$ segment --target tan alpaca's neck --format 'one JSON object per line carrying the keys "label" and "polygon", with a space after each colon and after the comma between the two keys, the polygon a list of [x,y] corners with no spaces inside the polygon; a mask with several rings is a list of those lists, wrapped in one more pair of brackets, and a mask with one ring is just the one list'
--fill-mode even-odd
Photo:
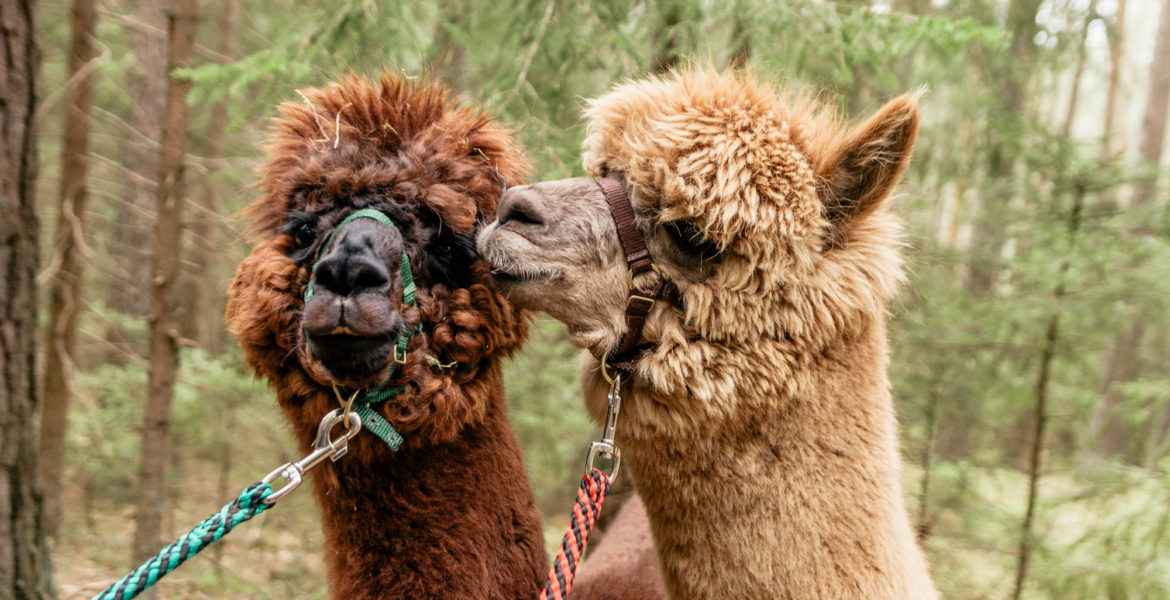
{"label": "tan alpaca's neck", "polygon": [[[755,373],[755,383],[745,379],[752,368],[712,362],[701,368],[717,380],[720,370],[731,371],[738,384],[729,396],[707,399],[700,410],[697,399],[657,394],[639,385],[627,391],[624,405],[629,408],[618,428],[624,458],[647,507],[666,586],[673,600],[767,597],[802,599],[930,599],[936,597],[922,555],[915,542],[902,499],[895,423],[886,379],[884,328],[878,322],[861,337],[827,349],[814,359],[803,357]],[[661,422],[685,420],[673,407],[706,411],[721,403],[736,410],[720,415],[718,409],[702,418],[708,427],[662,428]],[[692,380],[688,385],[697,391],[705,382]]]}

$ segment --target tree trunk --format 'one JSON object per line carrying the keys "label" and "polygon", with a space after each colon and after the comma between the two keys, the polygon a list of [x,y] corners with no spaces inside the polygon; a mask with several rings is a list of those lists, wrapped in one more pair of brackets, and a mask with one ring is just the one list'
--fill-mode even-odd
{"label": "tree trunk", "polygon": [[926,432],[920,462],[923,473],[919,493],[919,508],[915,528],[917,538],[920,544],[929,536],[932,529],[934,520],[929,511],[930,501],[931,468],[935,441],[937,433],[937,415],[941,393],[942,381],[937,379],[932,382],[927,396],[924,414]]}
{"label": "tree trunk", "polygon": [[996,70],[985,75],[996,89],[1003,106],[996,119],[998,125],[990,132],[991,138],[989,151],[987,181],[1000,183],[996,187],[984,190],[981,210],[975,221],[966,286],[976,298],[987,297],[992,291],[999,269],[1003,248],[1007,241],[1002,220],[1014,193],[1013,178],[1015,170],[1014,160],[1019,153],[1016,145],[1030,118],[1030,113],[1027,109],[1027,87],[1034,70],[1036,51],[1034,40],[1037,31],[1036,16],[1042,0],[1011,0],[1008,9],[1007,26],[1011,33],[1010,62],[1005,65],[997,60],[988,62]]}
{"label": "tree trunk", "polygon": [[36,157],[33,117],[35,108],[38,50],[35,44],[32,0],[5,0],[0,3],[0,269],[4,276],[0,278],[0,600],[54,598],[54,592],[44,526],[42,498],[38,488],[34,420],[37,404],[35,369],[36,289],[38,226],[33,204]]}
{"label": "tree trunk", "polygon": [[[1170,433],[1170,401],[1162,398],[1163,405],[1151,432],[1144,460],[1144,466],[1148,469],[1153,469],[1157,458],[1161,455]],[[1162,366],[1164,372],[1170,372],[1170,343],[1163,349]]]}
{"label": "tree trunk", "polygon": [[1102,135],[1103,139],[1098,157],[1103,161],[1112,156],[1120,147],[1120,140],[1114,140],[1114,129],[1118,100],[1122,62],[1126,0],[1118,0],[1114,25],[1110,33],[1110,59],[1111,63],[1109,76],[1105,115]]}
{"label": "tree trunk", "polygon": [[[148,252],[151,242],[150,220],[144,216],[153,212],[152,206],[157,192],[155,179],[158,169],[158,149],[167,76],[165,32],[166,28],[165,3],[154,0],[140,0],[134,14],[134,21],[140,24],[132,30],[130,37],[136,59],[125,84],[135,103],[126,118],[130,130],[124,133],[128,141],[122,149],[125,153],[121,161],[131,172],[124,197],[117,202],[112,236],[108,243],[114,272],[107,284],[105,297],[107,309],[136,318],[145,318],[149,309],[149,272],[141,267],[150,259]],[[145,357],[146,352],[145,340],[122,331],[115,320],[105,325],[105,337],[110,343],[110,350],[105,357],[106,362],[124,364],[127,356]]]}
{"label": "tree trunk", "polygon": [[[1098,442],[1097,455],[1108,458],[1124,454],[1128,458],[1141,459],[1126,452],[1133,449],[1128,444],[1128,433],[1120,417],[1121,397],[1116,384],[1132,381],[1140,376],[1139,364],[1140,350],[1147,317],[1134,309],[1130,331],[1113,335],[1105,368],[1101,404],[1092,417],[1092,430]],[[1166,127],[1168,105],[1170,101],[1170,0],[1164,0],[1150,73],[1150,79],[1139,149],[1143,159],[1156,166],[1161,160]],[[1157,176],[1155,174],[1136,182],[1133,203],[1134,207],[1146,206],[1154,200],[1157,187]],[[1126,236],[1143,235],[1144,225],[1126,232]],[[1119,5],[1119,22],[1121,18],[1123,5]],[[1102,154],[1107,154],[1107,148],[1102,148]],[[1102,144],[1110,143],[1107,138]]]}
{"label": "tree trunk", "polygon": [[87,71],[97,54],[94,36],[96,17],[96,0],[73,0],[68,78],[73,85],[67,89],[58,219],[53,254],[54,269],[49,292],[50,317],[45,338],[47,345],[39,452],[41,485],[45,496],[46,533],[53,538],[57,535],[62,515],[61,502],[68,403],[72,395],[72,379],[77,337],[77,317],[81,308],[82,261],[81,250],[84,245],[84,234],[90,119],[93,91],[93,78]]}
{"label": "tree trunk", "polygon": [[747,27],[747,21],[751,15],[746,13],[752,9],[741,4],[737,6],[731,43],[734,49],[727,64],[730,69],[743,69],[747,64],[751,55],[751,37]]}
{"label": "tree trunk", "polygon": [[[1163,0],[1159,26],[1153,58],[1150,69],[1149,83],[1139,151],[1142,158],[1155,166],[1160,164],[1162,156],[1170,98],[1170,0]],[[1147,203],[1155,198],[1157,187],[1157,175],[1153,174],[1137,183],[1135,187],[1135,203]]]}
{"label": "tree trunk", "polygon": [[[222,203],[219,186],[214,176],[222,169],[227,121],[227,100],[223,99],[214,106],[209,127],[207,157],[208,170],[205,179],[203,204],[194,206],[192,244],[194,251],[194,266],[189,281],[187,325],[188,336],[201,348],[214,354],[223,351],[223,306],[212,306],[224,295],[211,292],[217,289],[212,268],[222,243],[218,236]],[[225,0],[221,20],[222,42],[220,52],[227,59],[233,59],[236,51],[235,33],[239,17],[239,0]]]}
{"label": "tree trunk", "polygon": [[1072,129],[1077,111],[1079,100],[1081,82],[1087,59],[1087,41],[1090,22],[1096,17],[1096,11],[1097,1],[1092,1],[1082,24],[1082,30],[1077,49],[1077,58],[1075,64],[1071,89],[1066,112],[1061,128],[1061,137],[1066,140],[1071,139]]}
{"label": "tree trunk", "polygon": [[[1041,350],[1034,395],[1035,400],[1032,437],[1028,461],[1028,490],[1025,515],[1020,531],[1017,566],[1012,596],[1012,600],[1019,600],[1024,587],[1034,548],[1033,527],[1039,490],[1038,486],[1041,476],[1041,457],[1044,448],[1048,413],[1047,406],[1052,367],[1060,337],[1061,304],[1066,294],[1066,277],[1071,264],[1071,255],[1066,253],[1058,269],[1058,280],[1052,295],[1053,311],[1047,323],[1044,343]],[[1081,222],[1086,190],[1078,186],[1074,191],[1073,205],[1069,214],[1067,226],[1069,253],[1074,249]]]}
{"label": "tree trunk", "polygon": [[[136,528],[133,546],[133,565],[152,555],[162,546],[160,535],[166,497],[166,468],[170,454],[170,424],[174,382],[178,365],[180,336],[176,297],[179,261],[182,185],[187,112],[185,97],[190,87],[190,79],[168,79],[159,167],[155,240],[151,272],[150,362],[143,434],[141,471],[137,497]],[[168,72],[191,66],[194,43],[196,0],[173,0],[168,20]]]}
{"label": "tree trunk", "polygon": [[1141,316],[1132,308],[1129,313],[1133,321],[1129,331],[1116,333],[1111,340],[1104,367],[1106,376],[1101,386],[1101,401],[1090,419],[1090,430],[1092,439],[1096,441],[1096,455],[1105,458],[1110,458],[1125,455],[1130,448],[1128,435],[1122,418],[1123,412],[1121,407],[1123,399],[1117,384],[1133,381],[1139,374],[1138,364],[1144,332],[1144,327]]}

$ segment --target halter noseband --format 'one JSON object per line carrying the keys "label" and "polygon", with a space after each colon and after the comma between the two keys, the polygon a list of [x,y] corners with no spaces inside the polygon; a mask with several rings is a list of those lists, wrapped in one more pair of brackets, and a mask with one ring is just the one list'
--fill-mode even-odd
{"label": "halter noseband", "polygon": [[[634,211],[623,184],[615,175],[609,175],[596,181],[603,193],[610,208],[628,268],[628,281],[629,291],[624,318],[626,329],[615,348],[605,353],[601,358],[602,372],[607,381],[613,382],[607,371],[611,368],[631,377],[636,368],[638,357],[652,345],[639,345],[647,317],[657,301],[661,300],[677,307],[682,306],[681,296],[676,286],[662,274],[650,254],[643,237],[637,226]],[[648,288],[635,287],[634,281],[636,277],[650,271],[658,273],[656,284]]]}
{"label": "halter noseband", "polygon": [[[397,451],[404,440],[387,420],[372,409],[370,405],[382,402],[404,390],[403,386],[390,387],[389,382],[399,366],[405,364],[408,345],[414,333],[423,331],[421,320],[415,328],[401,327],[393,353],[393,360],[385,379],[380,383],[360,391],[354,411],[358,413],[364,426],[384,441],[392,450]],[[349,215],[334,227],[327,237],[310,271],[310,279],[305,288],[304,301],[306,305],[314,293],[314,284],[316,268],[321,259],[328,255],[337,232],[345,225],[359,219],[370,219],[388,227],[396,228],[394,222],[382,212],[372,209],[360,209]],[[413,276],[407,252],[404,247],[400,260],[400,272],[403,283],[403,306],[415,305],[417,288]],[[304,333],[308,340],[308,332]]]}

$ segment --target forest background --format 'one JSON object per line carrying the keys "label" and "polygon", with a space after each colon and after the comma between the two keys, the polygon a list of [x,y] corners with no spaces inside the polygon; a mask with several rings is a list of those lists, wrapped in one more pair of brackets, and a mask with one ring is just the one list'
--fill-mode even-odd
{"label": "forest background", "polygon": [[[1163,152],[1170,95],[1170,0],[903,0],[860,2],[701,0],[520,0],[516,2],[233,0],[42,0],[32,7],[40,56],[35,109],[28,116],[40,166],[29,190],[40,225],[35,373],[26,395],[43,495],[33,537],[50,551],[39,593],[0,581],[0,597],[88,598],[131,567],[131,548],[170,540],[274,467],[296,456],[271,392],[248,373],[222,318],[226,283],[250,247],[237,212],[250,201],[266,129],[277,103],[350,72],[430,74],[515,129],[539,180],[579,174],[582,102],[624,79],[664,71],[688,61],[749,68],[779,85],[815,90],[856,120],[901,91],[923,89],[921,136],[897,202],[907,226],[908,279],[891,319],[891,372],[900,422],[907,500],[944,598],[1170,598],[1170,253],[1170,222]],[[541,316],[524,351],[506,366],[508,399],[552,545],[568,515],[586,444],[595,432],[580,406],[576,355],[557,323]],[[162,598],[324,598],[321,538],[310,493],[293,495],[163,581]],[[152,265],[169,252],[175,267],[174,310],[152,311],[179,331],[171,358],[151,353]],[[148,373],[168,363],[176,378],[163,429],[148,397]],[[154,516],[139,508],[145,484],[157,487]],[[155,483],[144,482],[150,457],[157,461]],[[142,518],[158,522],[144,538]]]}

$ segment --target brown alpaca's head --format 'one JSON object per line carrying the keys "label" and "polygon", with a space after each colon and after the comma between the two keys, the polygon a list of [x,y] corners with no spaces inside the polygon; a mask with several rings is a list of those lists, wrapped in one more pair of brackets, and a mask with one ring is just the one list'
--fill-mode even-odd
{"label": "brown alpaca's head", "polygon": [[[771,341],[806,350],[822,347],[864,315],[881,315],[899,279],[898,229],[887,200],[906,165],[918,130],[916,98],[906,95],[890,102],[862,126],[845,133],[830,112],[808,99],[785,100],[747,75],[718,73],[695,69],[662,78],[627,83],[588,103],[584,166],[593,178],[615,173],[624,181],[639,227],[658,266],[682,291],[685,308],[680,314],[659,303],[648,318],[645,337],[658,345],[655,357],[685,363],[684,354],[702,364],[707,343],[740,350]],[[612,348],[623,332],[627,298],[626,265],[607,202],[593,179],[577,178],[511,188],[501,199],[498,221],[480,232],[479,250],[494,266],[499,285],[517,305],[546,311],[566,323],[576,342],[597,356]]]}
{"label": "brown alpaca's head", "polygon": [[[516,349],[524,336],[524,318],[494,289],[488,265],[477,256],[473,243],[477,224],[494,218],[496,201],[506,186],[519,182],[526,168],[507,133],[486,117],[454,102],[440,87],[388,75],[375,82],[354,76],[303,94],[303,101],[282,104],[270,138],[267,161],[260,169],[262,197],[247,210],[258,244],[241,265],[230,288],[227,317],[253,369],[273,382],[289,415],[314,425],[334,401],[332,387],[364,388],[385,379],[395,361],[394,344],[402,330],[422,329],[412,337],[403,363],[390,382],[410,384],[382,409],[399,431],[430,439],[446,439],[484,414],[487,393],[476,377],[490,362]],[[415,306],[404,304],[401,260],[405,251],[418,291]],[[341,222],[363,208],[388,216],[392,226],[367,217]],[[306,301],[305,290],[312,277],[314,294]]]}

